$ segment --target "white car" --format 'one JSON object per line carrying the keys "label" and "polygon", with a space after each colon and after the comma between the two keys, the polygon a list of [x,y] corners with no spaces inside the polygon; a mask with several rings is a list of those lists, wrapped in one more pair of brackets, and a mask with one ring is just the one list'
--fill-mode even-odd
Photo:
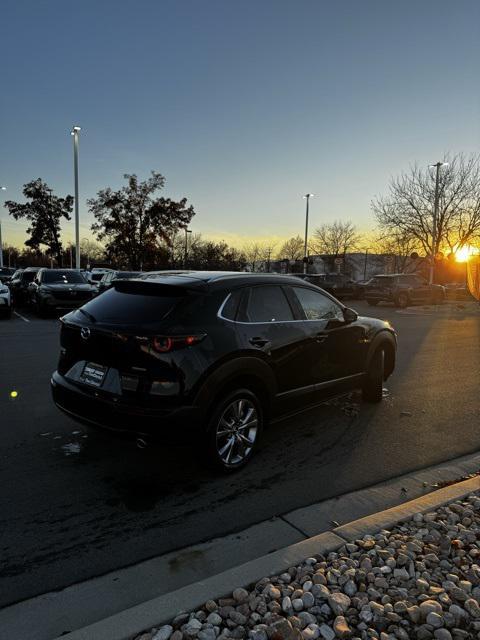
{"label": "white car", "polygon": [[5,317],[9,318],[12,313],[12,301],[10,289],[5,285],[0,282],[0,317]]}

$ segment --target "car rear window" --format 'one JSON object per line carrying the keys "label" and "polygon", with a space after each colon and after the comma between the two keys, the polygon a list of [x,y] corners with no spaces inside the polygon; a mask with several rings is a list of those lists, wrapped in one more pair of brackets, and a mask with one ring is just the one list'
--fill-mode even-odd
{"label": "car rear window", "polygon": [[110,288],[102,294],[86,304],[82,308],[97,322],[122,325],[135,324],[147,325],[154,324],[163,319],[185,298],[185,292],[172,292],[172,295],[166,295],[161,292],[150,294],[141,289],[137,291],[133,290],[119,290],[115,288]]}

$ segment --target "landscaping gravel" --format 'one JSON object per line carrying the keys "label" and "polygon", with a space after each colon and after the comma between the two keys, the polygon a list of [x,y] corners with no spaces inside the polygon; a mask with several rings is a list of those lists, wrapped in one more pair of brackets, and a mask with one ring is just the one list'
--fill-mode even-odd
{"label": "landscaping gravel", "polygon": [[247,589],[239,588],[226,597],[206,602],[199,610],[179,615],[168,624],[136,636],[135,640],[225,640],[229,639],[274,640],[332,640],[336,638],[394,640],[458,640],[480,638],[480,567],[477,563],[480,555],[480,496],[473,494],[461,501],[456,501],[429,513],[418,513],[408,522],[345,545],[336,552],[309,558],[279,575],[263,579]]}

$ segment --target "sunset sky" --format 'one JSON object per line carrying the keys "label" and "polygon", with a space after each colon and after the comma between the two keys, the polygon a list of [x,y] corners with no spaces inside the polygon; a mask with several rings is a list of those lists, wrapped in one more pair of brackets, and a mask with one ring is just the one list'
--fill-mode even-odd
{"label": "sunset sky", "polygon": [[[7,0],[2,3],[0,130],[0,184],[8,186],[1,199],[22,200],[22,184],[41,176],[59,194],[73,193],[71,125],[80,124],[80,185],[81,237],[92,237],[85,200],[107,185],[118,189],[126,171],[146,178],[151,168],[162,172],[167,180],[164,195],[175,198],[186,196],[198,212],[191,225],[193,230],[240,246],[246,239],[284,238],[304,231],[304,192],[316,194],[311,203],[312,226],[339,218],[352,220],[362,231],[373,228],[370,199],[386,190],[388,179],[416,162],[423,166],[441,159],[445,152],[480,152],[480,3],[476,0],[371,1],[271,0],[187,0],[89,1]],[[23,244],[25,224],[13,221],[0,206],[4,243]],[[63,225],[63,237],[68,242],[73,236],[73,222]]]}

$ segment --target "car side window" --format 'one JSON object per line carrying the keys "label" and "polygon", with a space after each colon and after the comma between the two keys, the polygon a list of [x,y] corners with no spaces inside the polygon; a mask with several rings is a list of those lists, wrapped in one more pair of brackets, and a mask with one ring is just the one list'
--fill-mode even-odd
{"label": "car side window", "polygon": [[237,313],[243,290],[244,289],[238,289],[231,292],[225,300],[221,309],[221,316],[226,319],[234,321],[236,319]]}
{"label": "car side window", "polygon": [[334,319],[343,320],[343,312],[341,307],[332,300],[321,293],[302,287],[292,287],[293,290],[302,308],[307,320],[332,320]]}
{"label": "car side window", "polygon": [[288,321],[294,320],[292,309],[281,286],[277,285],[264,285],[250,288],[247,292],[247,296],[246,305],[242,305],[243,309],[240,319],[245,322],[258,323],[264,323]]}

